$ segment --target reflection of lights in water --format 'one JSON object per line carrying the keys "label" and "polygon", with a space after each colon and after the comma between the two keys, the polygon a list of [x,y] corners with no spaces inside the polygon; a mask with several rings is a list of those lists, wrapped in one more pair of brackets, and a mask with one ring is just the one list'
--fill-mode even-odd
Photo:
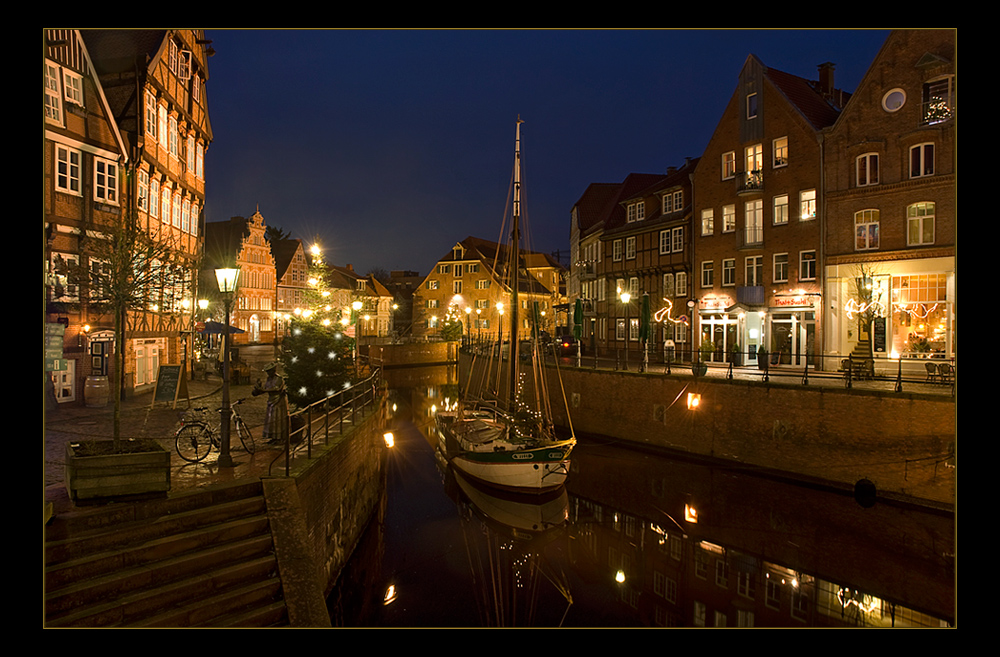
{"label": "reflection of lights in water", "polygon": [[384,597],[383,604],[386,605],[390,604],[396,600],[397,594],[396,590],[394,585],[389,585],[385,593]]}

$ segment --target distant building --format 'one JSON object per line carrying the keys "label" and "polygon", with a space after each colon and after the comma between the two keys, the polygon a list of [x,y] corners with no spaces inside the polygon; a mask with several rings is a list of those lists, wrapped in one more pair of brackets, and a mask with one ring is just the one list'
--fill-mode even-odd
{"label": "distant building", "polygon": [[308,288],[308,273],[310,265],[309,256],[300,239],[282,239],[270,243],[271,249],[275,262],[275,271],[277,284],[275,325],[277,336],[279,340],[285,335],[290,325],[289,317],[294,315],[295,311],[303,305],[305,292]]}
{"label": "distant building", "polygon": [[[505,341],[511,334],[510,317],[511,289],[506,267],[508,247],[472,236],[454,245],[423,280],[414,294],[413,319],[413,335],[432,339],[440,335],[440,328],[449,312],[462,322],[465,335],[496,338],[502,331]],[[556,307],[567,300],[561,286],[565,284],[565,268],[547,254],[522,251],[521,265],[525,273],[519,286],[519,321],[514,330],[523,337],[529,337],[534,326],[532,316],[537,303],[539,328],[552,334],[557,327]]]}
{"label": "distant building", "polygon": [[230,324],[243,332],[232,335],[233,344],[273,343],[275,339],[275,315],[277,289],[275,261],[266,237],[266,224],[260,212],[256,211],[249,219],[237,216],[223,222],[209,222],[205,224],[205,251],[201,276],[203,296],[211,301],[209,313],[218,320],[223,319],[222,306],[214,271],[217,267],[234,266],[240,269],[238,289],[232,304]]}

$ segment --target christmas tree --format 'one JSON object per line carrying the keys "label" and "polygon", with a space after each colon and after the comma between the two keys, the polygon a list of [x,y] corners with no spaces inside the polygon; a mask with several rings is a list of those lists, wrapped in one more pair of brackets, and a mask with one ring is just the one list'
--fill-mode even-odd
{"label": "christmas tree", "polygon": [[284,338],[282,360],[289,402],[301,408],[330,396],[349,386],[355,373],[354,358],[355,340],[351,336],[356,319],[351,310],[333,303],[328,280],[328,270],[317,247],[313,247],[308,275],[308,287],[303,296],[303,304],[291,318],[290,333]]}

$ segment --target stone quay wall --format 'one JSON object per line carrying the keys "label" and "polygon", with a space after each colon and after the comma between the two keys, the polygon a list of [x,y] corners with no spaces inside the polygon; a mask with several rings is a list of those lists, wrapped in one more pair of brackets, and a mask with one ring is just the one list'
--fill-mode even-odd
{"label": "stone quay wall", "polygon": [[[880,493],[923,499],[946,505],[954,504],[956,420],[956,400],[950,396],[775,383],[692,376],[686,368],[671,374],[561,368],[547,367],[547,387],[555,421],[561,427],[572,426],[577,435],[604,437],[686,455],[718,459],[722,463],[778,474],[785,473],[851,490],[861,479],[871,481]],[[469,367],[481,365],[464,356],[459,364],[461,382],[471,375]],[[688,407],[688,395],[699,395],[697,408]]]}
{"label": "stone quay wall", "polygon": [[383,435],[387,422],[384,397],[359,418],[353,427],[341,434],[336,426],[331,428],[328,444],[322,444],[322,436],[316,438],[311,458],[306,460],[300,457],[291,469],[289,477],[269,477],[263,479],[269,514],[274,527],[275,545],[290,615],[297,617],[297,625],[311,626],[327,624],[325,601],[372,519],[381,513],[384,500],[386,451]]}

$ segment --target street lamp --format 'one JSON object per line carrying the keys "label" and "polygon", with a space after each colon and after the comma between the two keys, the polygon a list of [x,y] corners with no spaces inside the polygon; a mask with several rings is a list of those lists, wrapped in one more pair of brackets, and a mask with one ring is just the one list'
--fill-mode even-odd
{"label": "street lamp", "polygon": [[627,291],[621,293],[620,298],[625,308],[625,330],[624,334],[625,342],[624,370],[628,372],[628,356],[630,333],[630,327],[628,313],[631,296],[629,292]]}
{"label": "street lamp", "polygon": [[223,383],[223,402],[221,426],[221,439],[222,445],[218,463],[219,467],[233,467],[234,463],[230,451],[230,423],[232,412],[230,404],[230,375],[229,371],[230,355],[230,314],[233,295],[237,287],[240,270],[236,268],[220,268],[215,270],[219,289],[222,294],[225,312],[224,330]]}

